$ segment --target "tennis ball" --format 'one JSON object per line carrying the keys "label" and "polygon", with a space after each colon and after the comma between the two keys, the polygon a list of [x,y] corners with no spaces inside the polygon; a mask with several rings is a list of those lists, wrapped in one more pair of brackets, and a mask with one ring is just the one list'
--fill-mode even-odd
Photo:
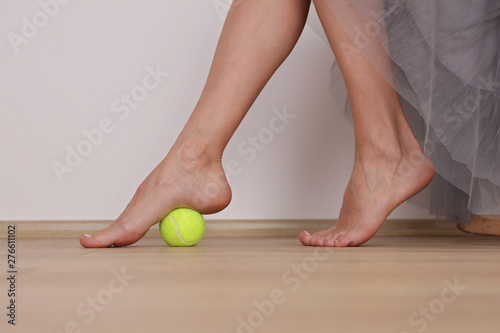
{"label": "tennis ball", "polygon": [[160,233],[163,240],[170,246],[182,246],[180,247],[192,246],[198,243],[203,237],[205,230],[205,221],[202,215],[196,211],[185,208],[180,208],[172,211],[160,222]]}

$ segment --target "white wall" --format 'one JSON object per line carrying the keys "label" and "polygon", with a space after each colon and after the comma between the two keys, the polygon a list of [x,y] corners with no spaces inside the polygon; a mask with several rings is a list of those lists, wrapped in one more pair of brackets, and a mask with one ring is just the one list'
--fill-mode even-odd
{"label": "white wall", "polygon": [[[3,0],[0,5],[0,107],[2,118],[0,125],[0,151],[2,155],[0,166],[0,220],[90,219],[113,219],[121,212],[142,180],[166,154],[188,117],[204,84],[222,24],[224,6],[230,0],[143,0],[73,1],[59,7],[45,23],[38,1]],[[329,72],[333,57],[325,42],[314,30],[320,31],[316,15],[312,12],[309,24],[292,55],[278,71],[257,101],[228,146],[224,156],[224,164],[233,159],[241,164],[241,174],[229,176],[234,195],[231,205],[213,218],[230,219],[337,218],[343,191],[348,179],[353,158],[353,130],[342,114],[344,100],[334,100],[329,91]],[[60,182],[53,169],[54,161],[65,165],[66,147],[76,148],[85,138],[82,131],[95,129],[103,120],[114,129],[69,173],[64,173]],[[248,155],[239,153],[237,147],[267,126],[275,108],[297,115],[283,132],[278,133],[252,161],[247,161]],[[142,83],[148,67],[170,73],[128,116],[121,120],[111,107],[112,102]],[[35,31],[24,28],[25,39],[16,52],[10,40],[14,35],[23,36],[23,17],[33,22],[33,15],[44,26]],[[427,213],[403,205],[392,216],[408,218],[426,217]]]}

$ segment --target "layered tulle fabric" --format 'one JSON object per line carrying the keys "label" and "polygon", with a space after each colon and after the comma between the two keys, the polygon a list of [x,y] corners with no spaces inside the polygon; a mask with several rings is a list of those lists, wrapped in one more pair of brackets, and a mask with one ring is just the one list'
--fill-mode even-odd
{"label": "layered tulle fabric", "polygon": [[[442,216],[448,216],[460,221],[468,221],[471,214],[500,214],[500,0],[409,0],[393,1],[371,0],[324,0],[357,47],[398,91],[403,109],[413,131],[426,153],[435,163],[437,175],[429,187],[426,194],[415,200],[429,205],[432,213]],[[332,86],[336,88],[341,77],[338,66],[334,65],[332,69]],[[355,52],[348,47],[341,48],[342,52]],[[345,109],[349,116],[349,103]]]}

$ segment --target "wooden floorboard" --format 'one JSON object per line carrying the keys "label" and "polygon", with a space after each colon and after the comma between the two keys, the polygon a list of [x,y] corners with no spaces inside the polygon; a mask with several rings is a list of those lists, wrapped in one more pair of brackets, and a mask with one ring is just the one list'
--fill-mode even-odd
{"label": "wooden floorboard", "polygon": [[[82,332],[219,332],[223,333],[242,332],[345,332],[396,333],[497,332],[500,325],[500,238],[464,235],[458,236],[435,236],[429,237],[377,236],[361,247],[327,249],[301,246],[296,237],[207,237],[193,248],[170,248],[157,237],[145,238],[133,246],[123,248],[83,249],[75,238],[17,238],[17,324],[15,328],[6,324],[7,282],[3,277],[0,286],[0,332],[35,332],[39,333]],[[0,240],[1,257],[5,257],[7,240]],[[3,259],[1,269],[7,271]]]}

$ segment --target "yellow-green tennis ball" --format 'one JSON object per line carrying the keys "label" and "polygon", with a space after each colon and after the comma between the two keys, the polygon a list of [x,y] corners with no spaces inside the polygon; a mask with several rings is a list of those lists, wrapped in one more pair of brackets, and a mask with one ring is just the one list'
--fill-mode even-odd
{"label": "yellow-green tennis ball", "polygon": [[192,246],[198,243],[203,237],[205,230],[205,221],[202,215],[196,211],[185,208],[180,208],[172,211],[160,222],[160,233],[163,240],[170,246]]}

